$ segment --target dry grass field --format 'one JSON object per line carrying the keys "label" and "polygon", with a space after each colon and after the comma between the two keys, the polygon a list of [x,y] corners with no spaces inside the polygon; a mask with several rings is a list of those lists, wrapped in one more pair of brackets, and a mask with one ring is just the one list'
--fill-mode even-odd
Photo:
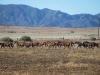
{"label": "dry grass field", "polygon": [[[59,48],[53,48],[48,49],[48,47],[39,48],[35,47],[34,49],[30,48],[20,48],[14,47],[13,49],[5,48],[0,48],[0,75],[100,75],[100,48],[91,49],[79,48],[77,50],[76,46],[75,46],[70,49],[67,48],[63,49],[63,47]],[[95,28],[89,28],[85,29],[81,28],[82,29],[76,28],[35,28],[29,27],[31,28],[23,27],[18,27],[12,26],[14,27],[8,27],[0,26],[0,38],[7,36],[12,38],[15,40],[17,39],[15,38],[20,38],[20,37],[25,35],[29,36],[34,40],[44,40],[44,39],[48,40],[52,39],[52,40],[64,38],[67,39],[79,40],[80,38],[80,37],[84,39],[90,38],[90,36],[93,36],[97,38],[97,29]],[[99,39],[98,42],[100,42]]]}
{"label": "dry grass field", "polygon": [[20,37],[25,35],[30,36],[33,40],[36,39],[34,40],[49,39],[57,39],[65,37],[63,38],[68,39],[81,39],[79,38],[84,39],[88,39],[92,36],[97,38],[98,32],[97,34],[98,30],[97,28],[59,28],[53,27],[55,28],[48,28],[44,27],[40,28],[36,27],[38,28],[34,27],[24,27],[10,26],[0,26],[0,38],[5,37],[7,36],[12,38],[16,40],[16,38],[20,38]]}
{"label": "dry grass field", "polygon": [[20,49],[15,47],[14,49],[10,49],[6,48],[4,49],[0,49],[0,75],[100,75],[100,49],[95,48],[94,50],[90,49],[76,49],[75,47],[70,49],[66,48],[66,49],[61,48],[51,49],[46,48],[48,47],[39,48],[31,49],[33,48],[26,49],[28,48],[20,48]]}

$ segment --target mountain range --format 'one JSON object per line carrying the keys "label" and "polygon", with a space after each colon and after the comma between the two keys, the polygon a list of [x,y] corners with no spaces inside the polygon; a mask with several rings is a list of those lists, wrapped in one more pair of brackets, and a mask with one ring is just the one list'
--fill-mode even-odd
{"label": "mountain range", "polygon": [[14,5],[16,4],[2,5],[0,3],[0,25],[6,25],[25,26],[41,27],[66,27],[70,28],[75,27],[82,28],[97,27],[98,27],[98,19],[100,15],[100,13],[94,15],[88,14],[79,14],[71,15],[67,13],[63,12],[62,12],[59,10],[52,10],[47,8],[41,9],[36,8],[26,5]]}

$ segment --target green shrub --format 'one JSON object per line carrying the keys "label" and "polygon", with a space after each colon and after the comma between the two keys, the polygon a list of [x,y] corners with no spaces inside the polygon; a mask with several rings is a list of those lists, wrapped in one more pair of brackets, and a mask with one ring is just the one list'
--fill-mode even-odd
{"label": "green shrub", "polygon": [[74,33],[74,31],[70,31],[70,33]]}
{"label": "green shrub", "polygon": [[13,42],[13,40],[9,37],[4,37],[0,39],[1,41],[6,42]]}
{"label": "green shrub", "polygon": [[90,37],[90,40],[95,41],[97,39],[94,37]]}
{"label": "green shrub", "polygon": [[8,33],[17,33],[14,31],[8,31]]}
{"label": "green shrub", "polygon": [[18,40],[23,41],[32,41],[32,39],[28,36],[23,36]]}

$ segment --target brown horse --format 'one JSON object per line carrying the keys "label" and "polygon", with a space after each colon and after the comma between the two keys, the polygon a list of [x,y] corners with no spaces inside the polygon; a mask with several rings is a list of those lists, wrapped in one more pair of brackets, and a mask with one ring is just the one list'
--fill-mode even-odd
{"label": "brown horse", "polygon": [[60,47],[64,46],[64,43],[61,41],[59,41],[57,46]]}
{"label": "brown horse", "polygon": [[75,44],[71,41],[63,41],[62,44],[64,46],[64,50],[66,47],[70,49],[72,46],[73,48],[73,44]]}
{"label": "brown horse", "polygon": [[32,43],[30,42],[25,42],[24,45],[27,49],[28,48],[32,46]]}
{"label": "brown horse", "polygon": [[5,44],[4,46],[4,43],[0,43],[1,48],[4,48]]}
{"label": "brown horse", "polygon": [[15,43],[17,46],[18,47],[24,47],[25,46],[25,42],[21,42],[15,41]]}
{"label": "brown horse", "polygon": [[39,46],[39,42],[31,42],[32,46],[33,49],[36,45],[37,48]]}
{"label": "brown horse", "polygon": [[51,47],[54,48],[55,47],[56,49],[56,43],[53,41],[47,41],[46,44],[50,49]]}
{"label": "brown horse", "polygon": [[99,48],[100,48],[100,41],[99,43],[98,41],[96,46]]}
{"label": "brown horse", "polygon": [[5,47],[9,48],[13,48],[14,47],[13,43],[6,42],[4,43],[0,43],[1,47],[1,48],[5,48]]}
{"label": "brown horse", "polygon": [[38,46],[41,47],[46,46],[46,42],[42,41],[40,42],[38,42]]}

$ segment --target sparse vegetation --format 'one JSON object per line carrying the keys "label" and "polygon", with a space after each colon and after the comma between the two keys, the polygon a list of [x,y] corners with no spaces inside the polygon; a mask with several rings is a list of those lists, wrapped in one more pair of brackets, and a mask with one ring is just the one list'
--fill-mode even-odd
{"label": "sparse vegetation", "polygon": [[17,33],[14,31],[8,31],[8,33]]}
{"label": "sparse vegetation", "polygon": [[67,49],[59,48],[55,49],[41,48],[43,49],[39,48],[33,49],[22,48],[18,49],[18,48],[13,49],[9,49],[5,48],[7,49],[0,49],[0,74],[3,75],[100,75],[100,50],[96,48],[95,49],[91,51],[91,49],[73,49],[73,48],[70,50],[66,48]]}
{"label": "sparse vegetation", "polygon": [[13,42],[13,40],[9,37],[4,37],[0,39],[2,42]]}
{"label": "sparse vegetation", "polygon": [[18,40],[23,41],[28,41],[26,42],[31,41],[33,40],[28,36],[23,36]]}
{"label": "sparse vegetation", "polygon": [[90,37],[91,40],[94,41],[97,39],[94,37]]}
{"label": "sparse vegetation", "polygon": [[70,33],[74,33],[74,31],[70,31]]}

